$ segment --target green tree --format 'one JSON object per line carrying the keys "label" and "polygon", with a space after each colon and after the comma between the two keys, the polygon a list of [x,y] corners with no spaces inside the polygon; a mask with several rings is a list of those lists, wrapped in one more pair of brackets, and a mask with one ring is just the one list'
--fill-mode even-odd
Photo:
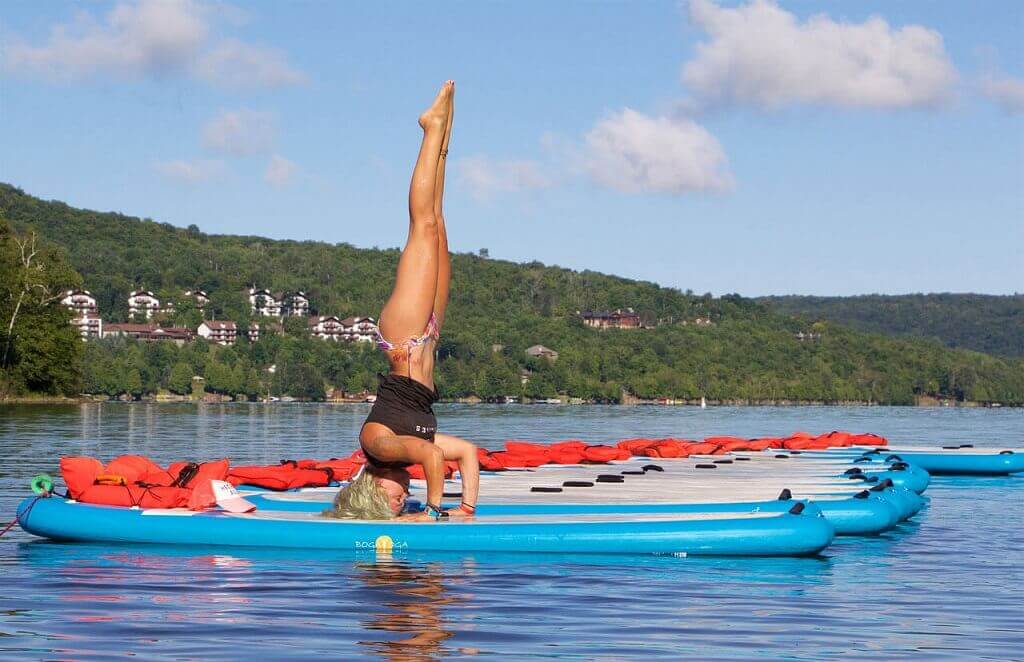
{"label": "green tree", "polygon": [[277,386],[275,390],[283,394],[300,399],[314,401],[322,401],[326,398],[323,377],[315,367],[307,363],[296,362],[279,367],[275,375]]}
{"label": "green tree", "polygon": [[193,373],[192,369],[187,363],[181,362],[177,362],[173,367],[168,378],[168,389],[177,394],[186,395],[190,392]]}
{"label": "green tree", "polygon": [[283,321],[283,328],[285,333],[290,336],[297,338],[304,338],[309,336],[309,323],[307,318],[303,317],[286,317]]}
{"label": "green tree", "polygon": [[81,278],[69,265],[60,250],[40,239],[34,229],[20,235],[15,233],[0,212],[0,376],[0,397],[21,391],[71,395],[77,392],[82,383],[79,362],[82,348],[75,329],[68,324],[70,315],[58,304],[65,290],[80,286]]}
{"label": "green tree", "polygon": [[228,394],[232,392],[233,388],[233,377],[230,368],[219,361],[215,359],[208,362],[205,368],[204,377],[206,390],[212,392],[220,394]]}

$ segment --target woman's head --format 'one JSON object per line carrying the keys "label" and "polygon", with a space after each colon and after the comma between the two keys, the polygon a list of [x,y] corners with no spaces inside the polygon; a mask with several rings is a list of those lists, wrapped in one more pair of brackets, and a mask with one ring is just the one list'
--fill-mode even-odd
{"label": "woman's head", "polygon": [[387,468],[381,469],[375,468],[370,471],[374,476],[377,483],[387,496],[389,507],[396,516],[404,509],[405,502],[409,495],[410,474],[405,469],[395,468]]}
{"label": "woman's head", "polygon": [[402,510],[408,495],[409,477],[408,472],[403,469],[385,468],[366,466],[363,471],[346,486],[340,490],[335,498],[333,509],[325,512],[326,515],[347,519],[389,519],[399,514]]}

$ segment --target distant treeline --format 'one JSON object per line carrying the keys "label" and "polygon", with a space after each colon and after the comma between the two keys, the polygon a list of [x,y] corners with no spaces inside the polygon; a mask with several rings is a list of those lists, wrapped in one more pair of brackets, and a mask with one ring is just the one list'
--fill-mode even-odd
{"label": "distant treeline", "polygon": [[[538,397],[564,395],[617,402],[625,392],[641,397],[763,401],[864,401],[910,405],[918,395],[1002,403],[1024,403],[1024,361],[948,349],[937,342],[860,333],[831,323],[813,325],[736,295],[712,297],[596,273],[454,255],[452,304],[439,345],[438,384],[443,397],[524,395]],[[250,286],[307,291],[317,314],[376,315],[391,290],[399,251],[359,249],[346,245],[204,234],[195,227],[181,228],[111,213],[92,212],[34,198],[13,187],[0,184],[0,211],[10,222],[9,237],[40,237],[54,265],[66,265],[59,286],[84,286],[99,298],[101,316],[112,321],[125,319],[127,294],[140,286],[176,300],[184,289],[203,289],[212,297],[206,315],[246,324],[251,317],[246,292]],[[382,356],[363,345],[314,340],[295,319],[253,344],[224,348],[197,341],[180,348],[170,344],[117,341],[72,342],[65,312],[43,306],[37,318],[22,318],[2,339],[19,349],[15,357],[35,355],[40,329],[60,340],[67,355],[52,354],[62,365],[47,365],[46,352],[27,370],[18,358],[4,364],[7,391],[126,393],[137,395],[162,390],[181,391],[187,374],[203,376],[208,390],[254,397],[269,388],[273,394],[318,399],[329,386],[351,390],[374,387],[374,373],[386,367]],[[584,326],[575,311],[633,307],[652,329],[599,331]],[[524,350],[538,343],[559,352],[556,361],[527,357]],[[14,289],[0,293],[0,322],[8,318]],[[0,260],[16,265],[13,240],[0,246]],[[60,379],[38,379],[48,368],[65,375]],[[712,320],[711,325],[693,325],[696,318]],[[798,333],[814,332],[813,339],[799,339]],[[197,315],[183,306],[181,315]]]}
{"label": "distant treeline", "polygon": [[[376,386],[375,371],[386,370],[386,364],[378,353],[364,343],[354,345],[316,340],[307,336],[293,337],[283,333],[267,333],[256,344],[240,343],[234,346],[221,346],[200,340],[180,346],[170,342],[145,342],[119,338],[96,340],[85,343],[82,361],[82,387],[85,392],[116,397],[130,396],[136,399],[162,391],[187,396],[197,390],[236,398],[253,400],[270,396],[287,396],[316,401],[325,399],[328,385],[352,393],[371,390]],[[202,377],[202,383],[194,382],[195,377]]]}
{"label": "distant treeline", "polygon": [[757,300],[782,313],[801,316],[810,320],[826,320],[864,331],[894,335],[933,337],[950,347],[969,349],[996,355],[1024,357],[1024,294],[1002,296],[943,293],[939,294],[871,295],[843,297],[790,296],[767,297]]}

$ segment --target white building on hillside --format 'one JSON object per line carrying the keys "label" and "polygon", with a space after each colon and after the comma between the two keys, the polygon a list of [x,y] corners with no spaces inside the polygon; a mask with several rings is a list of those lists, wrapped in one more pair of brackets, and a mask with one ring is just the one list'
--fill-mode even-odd
{"label": "white building on hillside", "polygon": [[83,340],[102,337],[103,326],[98,314],[97,300],[86,290],[67,290],[60,303],[72,312],[73,316],[70,322],[78,331]]}
{"label": "white building on hillside", "polygon": [[281,310],[283,316],[305,316],[309,314],[310,310],[310,301],[307,295],[303,291],[287,292],[281,296],[281,300],[282,306]]}
{"label": "white building on hillside", "polygon": [[71,318],[70,323],[77,328],[79,334],[84,341],[90,338],[99,338],[103,337],[103,323],[101,318],[93,316],[83,315],[81,316],[75,316]]}
{"label": "white building on hillside", "polygon": [[343,338],[348,341],[353,342],[375,342],[378,327],[373,317],[366,317],[354,316],[340,320],[343,327]]}
{"label": "white building on hillside", "polygon": [[144,290],[135,290],[130,293],[128,301],[129,310],[129,314],[132,318],[150,320],[154,314],[161,311],[160,301],[155,296],[152,291]]}
{"label": "white building on hillside", "polygon": [[197,329],[196,334],[220,345],[232,345],[236,342],[237,336],[237,327],[234,321],[228,321],[208,320],[201,323]]}
{"label": "white building on hillside", "polygon": [[282,312],[282,301],[268,290],[264,289],[250,288],[249,293],[249,299],[252,313],[255,315],[269,317],[280,317]]}
{"label": "white building on hillside", "polygon": [[61,305],[65,306],[77,316],[86,315],[97,316],[97,301],[88,290],[66,290],[64,298],[61,299]]}
{"label": "white building on hillside", "polygon": [[335,316],[314,316],[309,319],[309,326],[311,335],[320,339],[337,341],[343,339],[344,328],[340,319]]}
{"label": "white building on hillside", "polygon": [[184,296],[193,300],[197,308],[201,311],[203,311],[205,307],[210,301],[208,294],[202,290],[185,290]]}

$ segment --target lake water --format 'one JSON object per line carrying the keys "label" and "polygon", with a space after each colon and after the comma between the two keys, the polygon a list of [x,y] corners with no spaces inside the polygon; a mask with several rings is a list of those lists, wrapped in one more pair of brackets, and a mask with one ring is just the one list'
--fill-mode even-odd
{"label": "lake water", "polygon": [[[796,559],[730,559],[500,555],[416,555],[381,562],[371,554],[59,544],[34,539],[16,527],[0,539],[0,657],[23,659],[90,659],[133,656],[145,659],[340,658],[369,655],[400,659],[478,657],[612,659],[645,657],[719,659],[778,658],[816,660],[835,658],[1024,659],[1024,476],[1010,478],[932,479],[931,504],[912,521],[878,538],[841,538],[820,557]],[[75,406],[0,407],[0,443],[7,459],[0,467],[0,516],[9,521],[33,474],[56,471],[60,455],[87,454],[107,460],[124,453],[144,454],[163,464],[173,460],[230,457],[234,463],[274,463],[285,458],[342,456],[355,449],[357,432],[368,407],[348,405],[194,405],[110,403]],[[510,438],[547,442],[569,437],[602,443],[633,436],[784,435],[799,429],[817,433],[837,429],[879,433],[894,443],[966,443],[994,447],[1024,447],[1024,411],[896,408],[708,408],[443,405],[437,408],[441,429],[495,449]]]}

